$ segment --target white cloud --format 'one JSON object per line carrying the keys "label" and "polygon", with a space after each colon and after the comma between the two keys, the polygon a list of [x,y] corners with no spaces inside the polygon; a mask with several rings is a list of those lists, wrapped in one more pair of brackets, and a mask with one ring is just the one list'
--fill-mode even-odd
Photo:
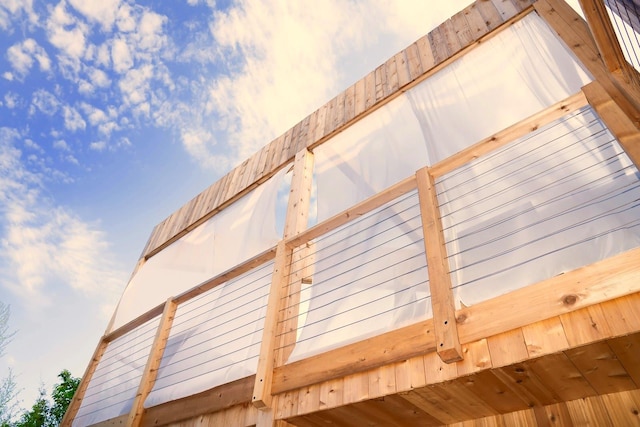
{"label": "white cloud", "polygon": [[3,78],[9,81],[13,81],[14,79],[14,77],[12,73],[10,72],[4,72],[2,76],[3,76]]}
{"label": "white cloud", "polygon": [[129,70],[124,77],[120,80],[119,85],[124,101],[127,105],[136,105],[146,102],[150,88],[150,81],[153,76],[153,67],[151,64],[147,64],[139,68],[130,70]]}
{"label": "white cloud", "polygon": [[11,92],[7,92],[4,97],[4,104],[7,108],[11,109],[15,108],[18,104],[19,100],[19,95],[15,93]]}
{"label": "white cloud", "polygon": [[99,87],[103,88],[110,87],[111,81],[108,76],[105,72],[99,69],[95,68],[91,68],[87,71],[92,83]]}
{"label": "white cloud", "polygon": [[62,51],[64,55],[79,60],[83,56],[86,46],[86,35],[88,32],[88,27],[66,11],[65,3],[61,2],[53,8],[46,25],[50,43]]}
{"label": "white cloud", "polygon": [[53,147],[55,148],[62,151],[70,151],[70,148],[66,141],[62,140],[56,140],[55,142],[54,140]]}
{"label": "white cloud", "polygon": [[94,141],[96,142],[91,142],[89,146],[90,148],[91,149],[97,151],[103,151],[106,147],[106,142],[104,141]]}
{"label": "white cloud", "polygon": [[21,153],[15,146],[20,137],[18,131],[0,127],[0,244],[1,283],[4,288],[29,301],[32,306],[47,303],[46,293],[55,284],[69,287],[75,290],[94,295],[111,294],[120,287],[126,276],[114,265],[105,234],[96,224],[87,223],[65,207],[58,205],[44,195],[42,177],[26,168],[21,159]]}
{"label": "white cloud", "polygon": [[50,116],[56,113],[58,109],[60,104],[57,98],[51,93],[43,89],[39,89],[33,94],[32,101],[32,105],[34,106],[43,113]]}
{"label": "white cloud", "polygon": [[37,23],[38,17],[33,8],[33,0],[0,0],[0,27],[4,30],[10,30],[12,25],[13,24],[20,21],[22,13],[26,14],[28,19],[31,24]]}
{"label": "white cloud", "polygon": [[119,73],[123,73],[130,69],[133,65],[133,58],[130,50],[126,40],[122,38],[119,38],[114,40],[111,51],[111,56],[113,63],[114,70]]}
{"label": "white cloud", "polygon": [[49,57],[43,47],[38,44],[34,39],[28,38],[22,42],[12,45],[7,51],[8,58],[14,70],[23,76],[27,74],[35,61],[37,61],[41,70],[44,71],[49,71],[51,67],[51,62]]}
{"label": "white cloud", "polygon": [[64,124],[66,129],[74,132],[78,130],[86,128],[86,123],[78,111],[72,107],[68,106],[64,106],[63,108]]}
{"label": "white cloud", "polygon": [[135,34],[135,38],[139,49],[146,51],[154,52],[166,46],[167,38],[163,33],[163,26],[167,19],[166,17],[155,13],[151,11],[145,11],[142,16],[138,24],[138,30]]}
{"label": "white cloud", "polygon": [[124,32],[130,32],[134,31],[136,26],[136,22],[132,15],[132,9],[130,5],[123,3],[118,11],[116,23],[119,31]]}
{"label": "white cloud", "polygon": [[115,21],[118,10],[120,4],[120,0],[69,0],[69,3],[77,10],[91,21],[96,22],[102,25],[103,29],[110,31]]}

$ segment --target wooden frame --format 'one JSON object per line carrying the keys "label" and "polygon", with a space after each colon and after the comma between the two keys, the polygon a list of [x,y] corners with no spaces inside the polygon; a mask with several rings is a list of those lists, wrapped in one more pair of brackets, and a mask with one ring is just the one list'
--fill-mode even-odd
{"label": "wooden frame", "polygon": [[[636,165],[640,165],[639,97],[613,75],[616,71],[604,66],[588,29],[562,0],[479,0],[386,62],[268,145],[156,227],[145,249],[141,263],[261,183],[292,161],[294,171],[284,234],[278,246],[158,306],[101,339],[62,425],[70,425],[80,406],[82,398],[108,343],[155,317],[163,315],[131,413],[99,424],[153,425],[159,420],[174,422],[212,412],[235,414],[228,417],[259,425],[285,425],[283,419],[360,402],[370,399],[445,381],[458,384],[453,388],[474,402],[476,398],[464,391],[462,376],[476,375],[491,384],[494,375],[513,375],[496,369],[539,356],[580,357],[572,348],[639,330],[611,317],[605,308],[640,299],[639,248],[458,311],[454,308],[434,182],[436,178],[590,103]],[[587,67],[596,80],[580,92],[408,178],[313,227],[306,229],[313,165],[312,149],[495,34],[498,26],[508,25],[531,12],[538,13]],[[287,351],[295,334],[299,286],[310,274],[302,271],[292,275],[291,266],[314,250],[306,246],[314,239],[416,188],[419,195],[434,315],[431,319],[286,365]],[[143,410],[142,403],[150,391],[177,306],[274,258],[275,262],[257,374],[190,397]],[[581,330],[584,319],[608,319],[608,329],[600,331]],[[428,409],[453,422],[465,416],[463,410],[450,407],[452,415],[431,405]],[[564,339],[542,333],[557,327],[562,323]],[[401,398],[425,405],[423,397],[410,394]],[[169,415],[184,404],[190,409],[179,416]],[[540,342],[539,348],[521,348],[523,343]],[[544,407],[533,414],[542,420]],[[492,367],[491,375],[479,374]],[[488,406],[500,406],[498,399]],[[443,385],[436,393],[446,393]],[[486,365],[489,352],[491,363]]]}

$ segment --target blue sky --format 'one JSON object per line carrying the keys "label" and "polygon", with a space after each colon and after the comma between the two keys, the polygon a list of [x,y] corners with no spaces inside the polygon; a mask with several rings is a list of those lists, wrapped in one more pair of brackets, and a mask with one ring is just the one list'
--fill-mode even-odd
{"label": "blue sky", "polygon": [[11,305],[10,328],[18,332],[0,362],[0,377],[11,367],[16,375],[24,408],[31,405],[42,382],[49,390],[64,367],[81,376],[153,227],[245,158],[282,133],[346,87],[466,5],[471,1],[349,0],[298,1],[232,0],[64,0],[60,1],[0,0],[0,300]]}

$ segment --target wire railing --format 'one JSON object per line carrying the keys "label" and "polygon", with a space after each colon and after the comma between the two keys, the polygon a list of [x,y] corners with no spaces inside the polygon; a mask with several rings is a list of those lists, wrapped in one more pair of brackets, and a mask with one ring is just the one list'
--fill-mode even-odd
{"label": "wire railing", "polygon": [[611,21],[618,38],[619,43],[627,61],[638,71],[640,71],[640,3],[636,0],[604,0],[606,6],[609,12]]}

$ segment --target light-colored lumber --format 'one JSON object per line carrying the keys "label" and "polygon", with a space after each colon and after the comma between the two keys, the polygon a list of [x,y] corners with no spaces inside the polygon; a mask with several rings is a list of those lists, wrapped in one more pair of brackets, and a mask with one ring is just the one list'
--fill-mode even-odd
{"label": "light-colored lumber", "polygon": [[376,102],[376,91],[375,84],[376,86],[375,77],[375,70],[366,75],[364,79],[365,95],[365,109],[371,108]]}
{"label": "light-colored lumber", "polygon": [[395,365],[393,364],[386,364],[370,371],[368,375],[369,379],[369,398],[375,398],[385,396],[395,393],[397,391]]}
{"label": "light-colored lumber", "polygon": [[563,401],[579,399],[595,395],[596,392],[564,353],[558,353],[529,361],[525,364],[542,383]]}
{"label": "light-colored lumber", "polygon": [[63,427],[70,427],[81,405],[86,391],[93,375],[108,345],[108,341],[103,337],[101,337],[77,388],[71,400],[62,420],[60,425]]}
{"label": "light-colored lumber", "polygon": [[92,427],[108,427],[128,425],[127,423],[128,419],[128,414],[126,414],[115,418],[103,421],[98,423],[92,424]]}
{"label": "light-colored lumber", "polygon": [[523,326],[521,329],[530,358],[533,358],[548,354],[556,353],[569,347],[564,327],[559,317],[555,316],[548,319],[542,320],[533,324]]}
{"label": "light-colored lumber", "polygon": [[593,398],[577,399],[566,403],[574,425],[582,426],[587,425],[592,425],[600,427],[615,427],[610,418],[606,408],[598,397]]}
{"label": "light-colored lumber", "polygon": [[368,375],[364,375],[359,372],[352,374],[347,374],[344,376],[343,391],[343,403],[347,404],[361,401],[369,398],[369,380]]}
{"label": "light-colored lumber", "polygon": [[640,352],[640,334],[636,333],[635,334],[611,339],[607,341],[609,346],[615,354],[617,359],[622,365],[638,387],[640,387],[640,362],[638,364]]}
{"label": "light-colored lumber", "polygon": [[600,304],[612,335],[617,336],[633,333],[640,330],[640,310],[637,308],[640,307],[640,293],[636,293],[620,298],[604,302]]}
{"label": "light-colored lumber", "polygon": [[510,365],[528,359],[529,355],[522,330],[521,328],[517,328],[510,331],[508,331],[487,338],[487,342],[493,367],[500,367]]}
{"label": "light-colored lumber", "polygon": [[406,50],[402,50],[395,55],[396,70],[398,78],[398,84],[400,88],[405,86],[412,81],[411,75],[407,58]]}
{"label": "light-colored lumber", "polygon": [[520,395],[512,390],[497,376],[490,370],[483,370],[471,376],[458,378],[457,382],[473,393],[494,410],[498,413],[505,413],[512,412],[528,408],[528,402],[522,399]]}
{"label": "light-colored lumber", "polygon": [[177,304],[170,297],[165,304],[162,316],[160,319],[154,340],[151,346],[147,361],[141,377],[140,383],[133,402],[127,421],[127,426],[136,427],[140,426],[144,410],[144,402],[151,391],[155,383],[166,345],[177,308]]}
{"label": "light-colored lumber", "polygon": [[422,356],[418,356],[409,358],[406,360],[395,363],[396,379],[396,385],[398,392],[403,392],[427,385],[426,380],[424,360]]}
{"label": "light-colored lumber", "polygon": [[569,344],[573,347],[611,337],[612,335],[609,326],[600,305],[593,305],[588,307],[568,313],[559,315]]}
{"label": "light-colored lumber", "polygon": [[417,43],[413,43],[406,48],[406,53],[407,63],[411,81],[415,80],[423,74],[423,70],[421,62],[420,55]]}
{"label": "light-colored lumber", "polygon": [[422,168],[416,174],[420,207],[423,229],[429,279],[435,333],[438,353],[445,362],[454,362],[463,359],[462,349],[458,335],[454,303],[446,251],[434,179],[428,168]]}

